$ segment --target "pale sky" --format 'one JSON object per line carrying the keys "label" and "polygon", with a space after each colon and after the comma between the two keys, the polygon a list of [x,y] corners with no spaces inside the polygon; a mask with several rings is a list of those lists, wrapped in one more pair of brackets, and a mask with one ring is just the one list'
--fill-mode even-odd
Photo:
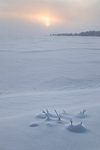
{"label": "pale sky", "polygon": [[78,32],[88,30],[99,30],[100,28],[100,0],[0,0],[0,33],[4,32],[8,33],[9,32],[29,32],[42,33],[49,33],[68,32]]}

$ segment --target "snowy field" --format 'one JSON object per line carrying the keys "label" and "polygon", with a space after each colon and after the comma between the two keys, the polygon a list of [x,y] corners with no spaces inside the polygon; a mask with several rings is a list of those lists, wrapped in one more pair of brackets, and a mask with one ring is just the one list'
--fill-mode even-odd
{"label": "snowy field", "polygon": [[0,39],[0,150],[100,150],[100,81],[100,37],[64,37],[42,36],[44,37],[24,38],[4,39]]}

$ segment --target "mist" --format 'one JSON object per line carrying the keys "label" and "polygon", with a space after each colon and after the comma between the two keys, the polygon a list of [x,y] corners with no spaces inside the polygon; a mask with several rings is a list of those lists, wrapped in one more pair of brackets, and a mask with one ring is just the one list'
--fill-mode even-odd
{"label": "mist", "polygon": [[[100,24],[99,16],[100,12],[100,1],[98,0],[66,0],[68,1],[62,0],[54,0],[56,1],[50,0],[7,0],[9,1],[4,0],[0,0],[0,33],[4,35],[8,34],[9,35],[17,34],[18,35],[22,35],[27,34],[25,35],[42,34],[47,34],[59,32],[78,32],[88,30],[99,30]],[[57,21],[51,23],[49,27],[48,28],[41,22],[39,21],[34,17],[38,15],[47,16],[49,16],[52,20],[52,18],[56,18]]]}

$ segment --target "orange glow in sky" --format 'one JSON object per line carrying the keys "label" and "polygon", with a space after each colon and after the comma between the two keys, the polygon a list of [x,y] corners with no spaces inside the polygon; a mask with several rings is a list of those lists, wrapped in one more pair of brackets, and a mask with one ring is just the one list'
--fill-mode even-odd
{"label": "orange glow in sky", "polygon": [[20,13],[14,12],[10,12],[8,13],[2,13],[2,17],[12,18],[13,20],[13,18],[16,19],[17,18],[18,20],[18,18],[22,20],[31,21],[29,22],[37,23],[41,25],[45,25],[43,26],[48,27],[52,26],[57,25],[57,24],[62,22],[62,20],[56,16],[55,16],[51,14],[47,15],[47,12],[45,16],[45,13],[41,13],[37,14],[37,15],[33,13],[34,14],[30,13]]}
{"label": "orange glow in sky", "polygon": [[[49,28],[57,27],[62,30],[66,30],[64,31],[71,29],[71,31],[76,29],[78,30],[85,27],[88,28],[94,28],[99,29],[100,27],[99,15],[100,13],[100,0],[0,0],[0,20],[3,24],[3,19],[7,20],[15,20],[19,22],[21,21],[21,22],[25,24],[25,22],[31,24],[33,24],[33,26],[37,26],[37,25],[41,27],[42,26]],[[67,30],[66,28],[67,26]]]}
{"label": "orange glow in sky", "polygon": [[49,27],[52,23],[53,19],[52,21],[52,18],[45,16],[39,16],[38,15],[37,20],[41,22],[47,27]]}
{"label": "orange glow in sky", "polygon": [[45,25],[43,26],[49,27],[53,25],[55,25],[59,22],[61,22],[61,20],[56,17],[55,17],[52,15],[44,15],[46,14],[40,15],[42,14],[36,15],[28,14],[26,18],[33,22],[36,22],[40,24],[41,25]]}
{"label": "orange glow in sky", "polygon": [[56,24],[56,19],[50,16],[40,15],[36,16],[35,17],[36,21],[41,22],[39,23],[46,25],[44,26],[48,27],[54,24],[55,22]]}

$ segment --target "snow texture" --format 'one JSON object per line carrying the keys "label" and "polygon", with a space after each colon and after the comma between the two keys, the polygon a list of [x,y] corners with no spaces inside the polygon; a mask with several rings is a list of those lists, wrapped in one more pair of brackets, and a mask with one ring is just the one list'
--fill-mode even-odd
{"label": "snow texture", "polygon": [[25,38],[0,39],[0,150],[100,150],[100,118],[100,50],[100,38],[94,37],[61,37],[43,36],[41,37]]}

